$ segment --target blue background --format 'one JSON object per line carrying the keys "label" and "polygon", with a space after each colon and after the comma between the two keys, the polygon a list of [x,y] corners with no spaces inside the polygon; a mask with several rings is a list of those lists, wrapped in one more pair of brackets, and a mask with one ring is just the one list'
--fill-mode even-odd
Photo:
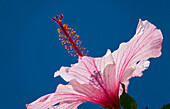
{"label": "blue background", "polygon": [[[169,82],[170,76],[170,66],[169,68],[170,55],[170,4],[169,0],[124,0],[56,0],[0,0],[0,87],[0,109],[22,109],[26,108],[25,105],[35,100],[43,95],[54,92],[59,83],[66,84],[60,77],[53,78],[54,72],[58,70],[62,66],[68,66],[78,61],[76,58],[70,56],[58,40],[58,34],[56,30],[59,26],[50,19],[57,14],[64,14],[64,23],[68,23],[70,27],[74,28],[80,36],[80,38],[83,42],[83,46],[87,48],[90,51],[88,55],[94,57],[100,57],[104,55],[107,49],[111,49],[112,52],[117,49],[120,43],[124,41],[128,41],[135,33],[139,17],[143,20],[148,20],[162,30],[164,37],[162,53],[162,56],[156,59],[150,59],[151,64],[148,70],[144,71],[144,75],[140,78],[131,78],[128,93],[138,102],[138,109],[144,109],[147,104],[150,109],[158,109],[164,104],[170,103],[170,86]],[[79,106],[79,109],[103,109],[102,107],[92,103],[85,103]]]}

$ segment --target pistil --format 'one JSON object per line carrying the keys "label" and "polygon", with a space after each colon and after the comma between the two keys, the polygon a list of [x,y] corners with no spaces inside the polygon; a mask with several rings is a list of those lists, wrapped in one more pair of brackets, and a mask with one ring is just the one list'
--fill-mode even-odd
{"label": "pistil", "polygon": [[69,41],[70,41],[69,44],[71,44],[74,48],[78,55],[79,56],[81,57],[84,56],[83,51],[81,52],[80,53],[79,46],[76,46],[75,42],[73,40],[70,36],[71,36],[68,32],[64,27],[62,23],[62,20],[63,16],[64,15],[60,14],[60,20],[58,16],[59,15],[55,16],[55,19],[53,16],[52,20],[54,20],[61,28],[61,29]]}

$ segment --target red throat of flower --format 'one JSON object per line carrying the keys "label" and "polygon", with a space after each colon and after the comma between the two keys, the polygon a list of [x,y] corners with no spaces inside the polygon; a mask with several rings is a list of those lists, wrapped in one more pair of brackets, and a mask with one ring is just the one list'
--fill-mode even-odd
{"label": "red throat of flower", "polygon": [[71,56],[78,56],[83,57],[81,56],[87,55],[88,51],[87,50],[85,54],[85,48],[80,46],[82,42],[83,41],[78,40],[79,36],[80,35],[75,34],[76,31],[72,30],[74,29],[68,28],[68,24],[62,24],[62,20],[63,16],[61,13],[60,16],[57,15],[51,19],[53,20],[62,28],[57,29],[57,30],[59,34],[59,40],[61,40],[62,45],[65,45],[65,49],[69,50],[68,51],[69,54],[70,52]]}

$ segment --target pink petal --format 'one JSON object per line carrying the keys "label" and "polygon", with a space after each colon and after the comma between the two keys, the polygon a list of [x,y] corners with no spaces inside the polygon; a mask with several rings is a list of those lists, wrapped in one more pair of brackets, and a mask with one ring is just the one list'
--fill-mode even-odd
{"label": "pink petal", "polygon": [[[131,77],[135,77],[136,76],[141,77],[143,75],[142,71],[143,71],[149,67],[150,62],[146,60],[141,60],[136,66],[136,68],[133,68],[131,67],[126,70],[123,77],[122,76],[122,81],[124,82],[122,82],[125,86],[125,90],[127,93],[128,83],[129,85],[129,80]],[[122,94],[123,90],[122,86],[120,86],[119,92],[119,96]]]}
{"label": "pink petal", "polygon": [[64,80],[68,82],[69,80],[74,79],[74,76],[67,76],[69,71],[70,67],[64,67],[62,66],[59,71],[55,72],[54,77],[61,76],[63,79],[64,77]]}
{"label": "pink petal", "polygon": [[136,66],[136,68],[132,75],[131,76],[131,77],[135,77],[136,76],[141,77],[143,75],[142,71],[143,71],[149,67],[150,61],[146,60],[141,60]]}
{"label": "pink petal", "polygon": [[[84,102],[93,102],[105,107],[112,107],[112,104],[110,100],[107,95],[100,90],[96,88],[89,84],[81,84],[79,83],[75,80],[71,80],[69,84],[67,85],[62,85],[60,84],[57,88],[56,92],[51,94],[48,94],[42,97],[41,97],[35,101],[31,103],[26,105],[27,107],[27,109],[49,109],[47,108],[54,109],[76,109],[78,106],[79,105]],[[57,104],[60,103],[58,106],[53,106]]]}
{"label": "pink petal", "polygon": [[89,97],[96,99],[101,99],[106,96],[105,95],[101,90],[100,90],[96,88],[89,84],[81,84],[79,83],[75,80],[71,80],[69,83],[69,85],[71,85],[75,91],[88,96]]}
{"label": "pink petal", "polygon": [[130,78],[132,77],[130,76],[140,76],[142,75],[141,71],[145,70],[149,65],[148,66],[144,68],[139,68],[145,64],[143,62],[143,64],[141,63],[137,65],[135,64],[139,61],[146,60],[149,58],[155,58],[160,56],[161,54],[161,46],[163,38],[161,31],[157,29],[156,28],[155,26],[147,21],[143,21],[139,20],[139,22],[135,36],[129,41],[130,42],[120,44],[120,45],[119,49],[112,53],[113,55],[114,61],[116,64],[116,65],[115,69],[117,82],[119,81],[123,82]]}
{"label": "pink petal", "polygon": [[62,67],[59,71],[55,72],[55,76],[59,76],[60,75],[65,81],[69,81],[73,79],[75,79],[80,83],[84,83],[89,84],[91,80],[91,75],[95,74],[92,72],[97,71],[96,67],[95,66],[94,59],[90,57],[85,56],[81,58],[80,58],[78,63],[73,65],[73,66],[69,68],[70,67]]}
{"label": "pink petal", "polygon": [[119,106],[119,95],[118,97],[119,89],[119,85],[115,78],[116,77],[115,72],[115,64],[114,63],[112,64],[108,64],[105,68],[103,73],[103,77],[104,79],[103,80],[107,90],[109,92],[109,96],[113,102],[113,103],[115,107]]}
{"label": "pink petal", "polygon": [[104,107],[112,107],[112,103],[110,99],[111,98],[108,98],[107,92],[103,90],[100,90],[96,88],[92,85],[88,84],[81,84],[79,83],[75,80],[71,80],[69,83],[69,85],[72,85],[73,89],[77,92],[85,95],[89,97],[90,97],[90,102],[93,102],[100,105]]}
{"label": "pink petal", "polygon": [[102,75],[105,68],[108,64],[114,64],[114,60],[110,50],[108,49],[106,54],[101,58],[95,58],[95,60],[96,66],[99,71],[101,71]]}
{"label": "pink petal", "polygon": [[[85,56],[80,58],[78,63],[73,65],[71,66],[73,67],[62,67],[59,72],[58,70],[55,74],[55,76],[59,76],[59,75],[66,81],[70,81],[70,83],[69,84],[78,92],[92,98],[91,101],[104,106],[111,106],[113,107],[111,102],[116,100],[119,101],[114,97],[118,98],[117,93],[119,89],[117,86],[117,92],[111,90],[116,89],[116,86],[113,86],[112,81],[113,79],[114,81],[114,75],[109,76],[109,78],[105,76],[110,73],[115,73],[113,72],[106,72],[105,70],[105,74],[103,73],[105,69],[106,70],[111,71],[105,68],[107,65],[114,64],[113,59],[113,57],[110,50],[107,50],[107,51],[106,55],[101,58],[93,58]],[[72,82],[73,79],[77,80],[77,82]],[[105,82],[104,84],[103,79],[105,80]],[[92,100],[93,98],[97,100]],[[107,84],[105,84],[105,83],[109,83]],[[110,79],[110,83],[109,81]],[[111,94],[112,92],[112,96]]]}
{"label": "pink petal", "polygon": [[35,101],[31,103],[26,105],[27,107],[27,109],[46,109],[51,108],[55,105],[61,102],[80,102],[78,103],[89,100],[90,98],[82,94],[77,92],[74,90],[73,89],[71,85],[62,85],[60,84],[57,88],[56,92],[51,94],[46,95],[42,97],[41,97]]}
{"label": "pink petal", "polygon": [[71,66],[73,67],[61,67],[61,69],[59,71],[55,72],[55,77],[60,75],[64,80],[68,82],[69,81],[73,79],[76,79],[79,83],[84,84],[92,84],[96,85],[93,87],[96,87],[101,88],[101,87],[103,84],[103,71],[107,64],[113,64],[113,58],[111,53],[109,49],[106,54],[106,55],[101,58],[94,58],[85,56],[80,58],[78,63],[73,65]]}
{"label": "pink petal", "polygon": [[104,83],[107,88],[107,89],[112,95],[116,95],[113,93],[116,93],[116,88],[117,90],[118,86],[116,83],[115,78],[115,64],[110,64],[106,66],[104,70],[103,76],[104,80],[103,78]]}
{"label": "pink petal", "polygon": [[51,101],[52,97],[53,99],[54,93],[50,94],[48,94],[44,96],[41,97],[35,101],[29,104],[26,104],[27,109],[40,109],[40,107],[43,109],[46,109],[42,107],[41,106],[43,104],[48,103],[48,101]]}

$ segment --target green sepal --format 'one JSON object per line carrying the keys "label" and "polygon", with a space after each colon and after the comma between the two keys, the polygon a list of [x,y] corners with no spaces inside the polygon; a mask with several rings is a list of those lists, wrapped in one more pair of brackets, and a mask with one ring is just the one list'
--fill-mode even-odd
{"label": "green sepal", "polygon": [[137,104],[135,100],[129,95],[125,92],[125,85],[121,83],[121,84],[123,88],[123,92],[121,96],[120,97],[119,103],[121,107],[122,106],[123,109],[137,109]]}
{"label": "green sepal", "polygon": [[170,103],[169,104],[163,105],[163,107],[159,109],[170,109]]}

